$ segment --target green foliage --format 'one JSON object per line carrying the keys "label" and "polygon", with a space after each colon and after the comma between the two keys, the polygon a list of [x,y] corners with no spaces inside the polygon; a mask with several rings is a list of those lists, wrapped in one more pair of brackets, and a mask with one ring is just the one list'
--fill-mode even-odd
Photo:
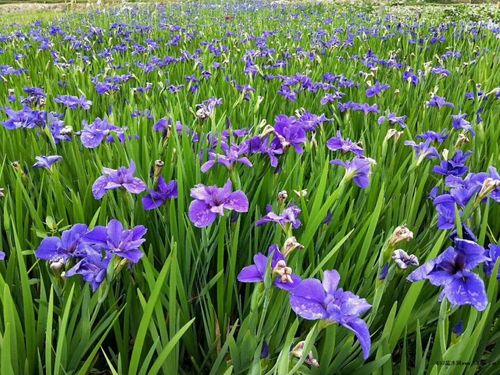
{"label": "green foliage", "polygon": [[[479,54],[475,65],[451,60],[445,66],[455,73],[445,79],[433,75],[417,88],[402,80],[400,72],[381,68],[375,77],[392,88],[376,99],[380,109],[407,115],[408,127],[399,141],[384,139],[390,127],[360,113],[332,113],[335,121],[320,128],[302,156],[289,151],[281,160],[281,174],[271,173],[268,160],[256,156],[253,169],[239,166],[231,176],[250,199],[250,210],[234,222],[226,216],[207,229],[196,229],[188,219],[189,189],[198,183],[222,186],[229,174],[221,166],[204,175],[200,171],[199,151],[208,148],[206,139],[196,144],[174,132],[166,141],[151,130],[152,123],[143,117],[131,118],[133,111],[149,109],[156,120],[167,116],[199,132],[224,130],[228,118],[235,128],[256,128],[264,120],[271,125],[278,114],[292,115],[299,109],[330,115],[330,108],[320,105],[320,94],[304,93],[294,104],[275,94],[280,84],[245,76],[241,39],[226,36],[227,30],[248,31],[260,36],[264,31],[279,30],[278,38],[270,39],[270,47],[294,52],[296,47],[310,48],[311,30],[342,28],[352,21],[370,26],[377,20],[375,7],[350,8],[350,16],[334,18],[330,26],[323,22],[335,9],[323,4],[302,6],[288,10],[264,7],[256,13],[240,10],[233,25],[223,9],[198,9],[195,20],[190,7],[143,7],[130,11],[66,15],[58,21],[42,23],[45,31],[51,24],[70,29],[97,27],[107,30],[114,21],[152,26],[147,32],[133,34],[143,44],[147,38],[163,40],[153,55],[163,57],[202,48],[201,62],[209,69],[215,60],[200,40],[224,40],[228,72],[213,71],[214,77],[194,95],[185,90],[174,96],[165,89],[168,84],[185,83],[184,76],[199,73],[193,60],[147,73],[134,64],[148,61],[152,55],[113,54],[113,64],[126,66],[134,78],[113,95],[98,96],[90,78],[109,69],[97,53],[118,43],[117,35],[107,35],[99,42],[93,39],[89,66],[80,59],[70,66],[55,65],[51,53],[16,40],[1,44],[0,65],[13,65],[12,52],[25,54],[18,65],[29,70],[30,75],[4,77],[0,83],[0,106],[7,106],[8,88],[21,96],[24,87],[43,87],[48,96],[45,111],[65,111],[53,101],[57,95],[84,95],[94,103],[89,110],[66,111],[64,121],[78,131],[85,121],[109,115],[109,122],[126,127],[140,139],[104,144],[92,151],[83,147],[78,139],[56,146],[49,135],[30,130],[10,132],[0,127],[0,187],[5,188],[5,197],[0,199],[0,248],[8,253],[6,261],[0,263],[0,374],[83,374],[101,371],[114,374],[249,374],[447,374],[498,373],[500,348],[498,281],[493,277],[486,281],[490,305],[482,314],[468,307],[452,308],[445,302],[437,303],[438,289],[426,283],[409,284],[407,274],[392,267],[385,282],[378,279],[385,243],[396,226],[406,223],[416,236],[402,247],[422,260],[433,258],[449,245],[448,233],[437,230],[435,210],[426,195],[441,179],[431,173],[432,161],[416,165],[412,151],[401,143],[427,130],[451,129],[451,109],[433,110],[423,107],[435,87],[448,100],[463,106],[462,111],[473,114],[483,105],[482,123],[473,122],[478,134],[464,149],[475,151],[468,164],[475,173],[500,163],[499,102],[464,101],[464,95],[481,83],[483,92],[490,92],[499,84],[500,67],[494,54]],[[255,227],[255,222],[283,189],[301,207],[303,227],[293,233],[306,248],[291,255],[293,271],[305,277],[320,277],[323,270],[337,269],[342,276],[341,287],[367,299],[374,306],[366,315],[372,337],[372,356],[365,362],[353,333],[334,325],[320,331],[317,324],[299,319],[290,309],[286,293],[272,288],[270,277],[258,286],[237,283],[236,277],[241,268],[274,243],[282,245],[287,235],[275,226]],[[95,293],[78,277],[66,279],[54,274],[47,264],[33,255],[44,236],[57,235],[73,224],[104,225],[114,217],[130,226],[141,224],[149,229],[140,264],[111,274]],[[468,56],[482,49],[499,49],[494,33],[484,34],[479,44],[470,38],[456,39],[451,28],[443,31],[448,44],[410,44],[408,34],[386,42],[357,36],[354,50],[334,49],[312,61],[296,58],[276,74],[306,74],[317,82],[328,71],[358,80],[362,64],[340,62],[372,50],[386,59],[397,49],[405,62],[418,71],[429,61],[435,67],[448,46]],[[157,158],[165,161],[163,177],[178,181],[179,197],[156,211],[144,212],[139,197],[113,192],[96,202],[90,189],[104,167],[116,168],[135,160],[139,177],[153,186],[149,174]],[[363,190],[341,179],[344,171],[327,163],[336,156],[323,146],[340,129],[348,138],[362,141],[368,156],[376,160],[369,189]],[[483,245],[499,240],[500,205],[484,205],[469,218]],[[183,35],[177,48],[164,43],[173,35],[158,24],[163,11],[169,15],[169,23],[200,32],[194,43]],[[196,104],[212,96],[224,99],[214,117],[201,124],[194,115]],[[449,16],[467,19],[469,14],[458,7],[456,13],[424,13],[420,32],[426,32]],[[65,158],[50,171],[31,169],[35,156],[57,154]],[[250,83],[256,90],[249,101],[225,82],[225,73],[240,83]],[[53,38],[63,61],[75,57],[75,51],[60,35]],[[290,348],[305,339],[305,353],[300,359],[290,356]],[[310,349],[319,360],[320,370],[303,364]],[[349,91],[348,100],[366,102],[363,89]],[[153,81],[155,89],[141,96],[133,88]],[[450,330],[463,319],[465,332],[457,338]],[[301,30],[303,40],[294,41],[287,30]],[[18,27],[8,25],[0,34],[15,32]],[[260,358],[265,344],[269,346],[269,357]],[[333,215],[330,225],[322,223],[329,212]],[[308,190],[305,197],[292,196],[302,189]],[[11,167],[16,160],[27,173]],[[453,149],[452,136],[443,147]],[[355,17],[360,10],[366,11],[366,18]],[[294,12],[303,12],[297,19],[289,16]],[[455,365],[462,360],[470,365]]]}

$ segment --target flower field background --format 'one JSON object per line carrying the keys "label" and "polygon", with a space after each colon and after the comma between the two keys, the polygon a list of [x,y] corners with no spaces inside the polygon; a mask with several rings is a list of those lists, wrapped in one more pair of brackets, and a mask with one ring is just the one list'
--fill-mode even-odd
{"label": "flower field background", "polygon": [[98,11],[68,13],[19,25],[1,20],[0,35],[0,374],[196,374],[494,374],[500,372],[499,270],[500,242],[500,115],[499,12],[497,6],[439,8],[422,6],[409,13],[404,7],[376,8],[370,5],[288,4],[245,2],[125,6]]}

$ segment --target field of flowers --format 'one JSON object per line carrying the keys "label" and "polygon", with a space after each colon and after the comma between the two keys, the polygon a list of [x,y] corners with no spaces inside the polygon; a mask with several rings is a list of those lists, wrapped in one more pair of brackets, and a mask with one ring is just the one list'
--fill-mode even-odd
{"label": "field of flowers", "polygon": [[500,374],[499,270],[500,242],[500,86],[498,10],[445,12],[435,8],[409,12],[403,9],[321,4],[294,5],[248,2],[137,6],[63,15],[56,20],[0,27],[0,374],[351,374]]}

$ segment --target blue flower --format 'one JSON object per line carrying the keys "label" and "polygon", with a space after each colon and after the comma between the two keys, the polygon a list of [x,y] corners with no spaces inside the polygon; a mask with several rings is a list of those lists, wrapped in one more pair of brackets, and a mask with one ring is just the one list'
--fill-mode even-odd
{"label": "blue flower", "polygon": [[36,161],[34,165],[33,164],[33,168],[38,168],[38,169],[42,168],[47,169],[51,169],[52,166],[63,159],[62,156],[56,155],[53,155],[49,156],[37,156],[35,157]]}
{"label": "blue flower", "polygon": [[433,285],[444,287],[439,299],[447,298],[453,306],[471,305],[479,311],[483,311],[486,308],[488,301],[483,281],[479,276],[471,271],[479,265],[487,260],[484,248],[472,241],[456,238],[454,247],[450,247],[436,258],[424,264],[409,275],[407,280],[414,282],[426,279]]}
{"label": "blue flower", "polygon": [[330,271],[324,271],[324,275],[323,282],[316,279],[306,279],[301,281],[291,292],[290,303],[291,307],[296,314],[307,320],[323,320],[334,323],[337,323],[354,332],[360,342],[365,360],[369,357],[371,345],[371,339],[367,324],[359,317],[371,308],[371,305],[364,299],[357,296],[351,292],[346,292],[339,288],[340,276],[336,270]]}

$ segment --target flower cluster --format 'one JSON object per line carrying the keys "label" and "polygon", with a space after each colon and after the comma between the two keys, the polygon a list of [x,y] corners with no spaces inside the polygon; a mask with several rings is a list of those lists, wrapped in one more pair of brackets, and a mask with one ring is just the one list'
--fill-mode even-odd
{"label": "flower cluster", "polygon": [[61,237],[46,237],[35,252],[37,258],[48,261],[52,269],[65,277],[71,277],[75,275],[81,275],[91,286],[94,292],[106,278],[109,264],[114,256],[124,259],[133,264],[138,263],[143,254],[139,249],[145,241],[144,236],[148,230],[143,226],[137,226],[131,229],[125,229],[120,221],[113,219],[105,226],[98,226],[91,230],[84,224],[77,224],[62,233]]}

